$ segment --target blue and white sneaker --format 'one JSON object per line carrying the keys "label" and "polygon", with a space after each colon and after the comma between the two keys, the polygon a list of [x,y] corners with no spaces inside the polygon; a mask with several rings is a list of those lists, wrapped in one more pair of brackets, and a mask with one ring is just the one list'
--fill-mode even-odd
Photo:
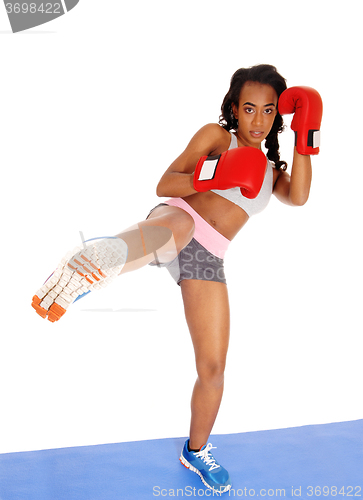
{"label": "blue and white sneaker", "polygon": [[210,443],[203,446],[198,452],[190,451],[189,452],[188,445],[189,440],[187,440],[181,453],[180,460],[184,466],[199,475],[204,485],[216,492],[221,494],[231,489],[231,482],[228,471],[219,464],[213,456],[210,450],[216,448]]}

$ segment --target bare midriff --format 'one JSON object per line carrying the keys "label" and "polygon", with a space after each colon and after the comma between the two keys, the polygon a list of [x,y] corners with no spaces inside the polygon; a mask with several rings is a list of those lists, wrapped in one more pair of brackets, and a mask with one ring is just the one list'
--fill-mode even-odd
{"label": "bare midriff", "polygon": [[238,206],[215,193],[210,191],[203,193],[197,193],[183,198],[203,219],[226,238],[232,240],[241,229],[245,225],[249,218],[246,212]]}

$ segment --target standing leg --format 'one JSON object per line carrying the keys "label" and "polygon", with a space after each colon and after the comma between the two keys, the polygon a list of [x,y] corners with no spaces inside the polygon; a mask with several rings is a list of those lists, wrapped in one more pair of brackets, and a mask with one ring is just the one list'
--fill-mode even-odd
{"label": "standing leg", "polygon": [[230,323],[228,294],[226,284],[217,282],[197,280],[182,280],[181,286],[186,318],[194,347],[198,377],[193,392],[191,404],[191,420],[189,445],[191,449],[199,449],[206,444],[215,421],[222,398],[224,381],[224,372],[228,347]]}
{"label": "standing leg", "polygon": [[181,284],[186,316],[194,347],[198,377],[193,392],[191,404],[191,416],[190,437],[184,445],[180,458],[181,463],[189,469],[198,474],[205,486],[219,493],[227,492],[231,487],[231,482],[228,471],[217,462],[211,452],[213,447],[211,443],[206,444],[215,421],[220,405],[223,392],[224,372],[229,339],[229,309],[227,287],[224,283],[210,281],[190,280],[183,280]]}

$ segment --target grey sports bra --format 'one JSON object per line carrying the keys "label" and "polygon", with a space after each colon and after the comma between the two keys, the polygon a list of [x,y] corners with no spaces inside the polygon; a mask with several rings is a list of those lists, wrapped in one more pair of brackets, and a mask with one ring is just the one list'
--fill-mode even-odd
{"label": "grey sports bra", "polygon": [[[265,209],[269,202],[273,189],[273,164],[267,159],[267,169],[262,187],[257,197],[253,199],[246,198],[242,195],[241,191],[238,187],[225,190],[213,190],[211,191],[227,199],[240,207],[246,212],[249,217],[258,213]],[[229,149],[237,148],[238,146],[236,137],[231,131],[231,141]]]}

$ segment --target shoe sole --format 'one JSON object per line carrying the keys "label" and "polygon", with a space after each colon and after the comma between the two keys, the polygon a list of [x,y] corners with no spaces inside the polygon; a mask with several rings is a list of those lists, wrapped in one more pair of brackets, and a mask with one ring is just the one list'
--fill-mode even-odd
{"label": "shoe sole", "polygon": [[231,489],[231,485],[229,485],[220,490],[215,489],[215,488],[206,482],[204,477],[198,469],[197,469],[188,462],[183,455],[182,453],[179,459],[182,464],[185,467],[198,475],[203,483],[206,487],[212,490],[216,493],[221,494],[226,492],[230,490]]}
{"label": "shoe sole", "polygon": [[120,273],[127,259],[127,244],[119,238],[113,237],[99,240],[82,248],[76,248],[71,254],[67,254],[61,261],[56,270],[35,295],[32,300],[32,306],[41,317],[53,322],[58,321],[65,313],[70,305],[82,295],[94,290],[101,289],[111,283]]}

